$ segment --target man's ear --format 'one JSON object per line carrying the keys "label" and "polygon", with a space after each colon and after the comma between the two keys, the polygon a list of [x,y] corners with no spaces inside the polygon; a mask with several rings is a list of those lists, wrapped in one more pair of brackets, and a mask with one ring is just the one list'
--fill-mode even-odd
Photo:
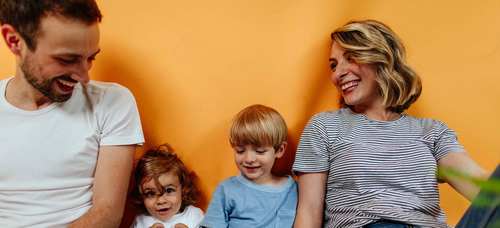
{"label": "man's ear", "polygon": [[275,151],[275,157],[277,158],[281,158],[284,154],[286,150],[287,146],[287,142],[282,142],[282,143],[278,149],[278,150]]}
{"label": "man's ear", "polygon": [[2,37],[6,44],[8,48],[12,53],[16,55],[20,55],[21,53],[22,39],[20,35],[16,30],[16,29],[9,24],[2,24],[0,27],[0,32],[1,30]]}

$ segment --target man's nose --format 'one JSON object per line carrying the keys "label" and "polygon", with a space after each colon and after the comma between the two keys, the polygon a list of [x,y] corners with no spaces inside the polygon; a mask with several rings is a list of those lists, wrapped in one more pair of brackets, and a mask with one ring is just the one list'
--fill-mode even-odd
{"label": "man's nose", "polygon": [[91,67],[91,63],[90,63],[86,61],[82,63],[81,63],[72,75],[72,79],[84,84],[88,83],[90,79],[89,75],[89,71]]}

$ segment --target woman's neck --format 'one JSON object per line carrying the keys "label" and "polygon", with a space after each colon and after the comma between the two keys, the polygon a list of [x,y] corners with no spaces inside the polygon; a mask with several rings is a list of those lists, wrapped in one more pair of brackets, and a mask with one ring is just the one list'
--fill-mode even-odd
{"label": "woman's neck", "polygon": [[355,106],[352,110],[356,113],[360,113],[366,115],[366,117],[373,120],[386,121],[392,121],[397,119],[400,118],[401,114],[391,111],[384,106],[380,105],[380,106],[373,107]]}

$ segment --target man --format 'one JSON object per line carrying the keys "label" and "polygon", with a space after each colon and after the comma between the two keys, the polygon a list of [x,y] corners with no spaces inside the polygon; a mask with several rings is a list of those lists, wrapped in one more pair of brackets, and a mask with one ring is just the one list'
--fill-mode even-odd
{"label": "man", "polygon": [[9,50],[14,54],[16,62],[15,76],[0,81],[0,227],[117,227],[121,221],[135,148],[144,141],[137,109],[133,95],[125,88],[117,84],[90,81],[88,73],[99,50],[99,25],[101,14],[94,0],[0,0],[0,10],[1,34]]}

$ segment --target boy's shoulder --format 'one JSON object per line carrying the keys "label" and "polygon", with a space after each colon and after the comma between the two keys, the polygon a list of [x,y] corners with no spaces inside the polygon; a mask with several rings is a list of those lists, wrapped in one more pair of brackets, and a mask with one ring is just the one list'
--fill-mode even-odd
{"label": "boy's shoulder", "polygon": [[229,192],[238,193],[251,191],[250,192],[258,191],[257,192],[277,193],[285,191],[288,189],[296,187],[296,181],[290,176],[284,177],[283,183],[278,186],[260,185],[253,182],[240,175],[238,176],[233,176],[226,179],[219,184],[218,188],[221,188],[222,191],[226,193]]}

